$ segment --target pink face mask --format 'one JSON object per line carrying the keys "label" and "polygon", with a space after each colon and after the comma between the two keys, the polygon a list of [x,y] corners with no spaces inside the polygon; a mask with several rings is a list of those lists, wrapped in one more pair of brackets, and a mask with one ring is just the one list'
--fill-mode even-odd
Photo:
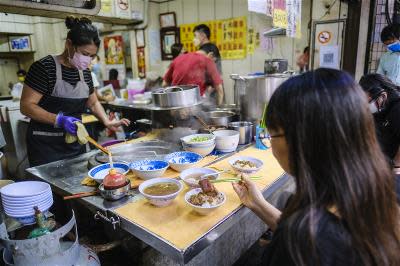
{"label": "pink face mask", "polygon": [[80,70],[84,70],[88,68],[90,64],[92,59],[90,56],[86,56],[76,51],[75,51],[74,55],[72,59],[70,59],[70,63],[78,69]]}

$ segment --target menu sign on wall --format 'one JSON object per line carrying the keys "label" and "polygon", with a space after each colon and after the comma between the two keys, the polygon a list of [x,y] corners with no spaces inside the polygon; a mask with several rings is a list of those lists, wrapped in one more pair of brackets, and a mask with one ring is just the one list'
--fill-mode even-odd
{"label": "menu sign on wall", "polygon": [[286,0],[287,18],[288,23],[287,26],[286,30],[286,34],[288,37],[297,38],[301,38],[301,0]]}
{"label": "menu sign on wall", "polygon": [[282,28],[286,29],[288,24],[288,16],[286,8],[286,0],[274,0],[273,9],[273,26],[275,27]]}
{"label": "menu sign on wall", "polygon": [[194,37],[193,30],[196,25],[205,24],[210,28],[211,35],[210,40],[212,43],[216,44],[220,52],[222,59],[241,59],[246,57],[247,53],[247,17],[238,17],[234,18],[221,20],[215,20],[211,21],[180,25],[180,40],[187,51],[191,52],[196,51],[197,47],[194,46],[193,41]]}

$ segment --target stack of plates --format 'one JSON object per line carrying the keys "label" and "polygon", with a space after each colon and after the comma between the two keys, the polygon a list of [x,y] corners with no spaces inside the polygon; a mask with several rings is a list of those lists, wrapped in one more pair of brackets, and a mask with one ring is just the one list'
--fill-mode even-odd
{"label": "stack of plates", "polygon": [[35,215],[34,207],[37,206],[41,212],[47,212],[53,203],[53,199],[52,192],[50,187],[48,183],[43,182],[33,181],[25,181],[11,184],[6,186],[1,189],[1,197],[4,210],[7,215],[16,219],[20,222],[24,224],[31,224],[35,223]]}

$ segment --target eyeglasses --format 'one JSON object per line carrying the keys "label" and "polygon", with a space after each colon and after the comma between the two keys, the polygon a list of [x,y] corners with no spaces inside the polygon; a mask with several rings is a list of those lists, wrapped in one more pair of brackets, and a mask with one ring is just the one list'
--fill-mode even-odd
{"label": "eyeglasses", "polygon": [[261,144],[268,149],[269,148],[271,147],[271,139],[276,138],[285,137],[285,134],[281,133],[282,134],[271,135],[267,133],[265,134],[261,134],[258,136],[258,140],[259,138]]}

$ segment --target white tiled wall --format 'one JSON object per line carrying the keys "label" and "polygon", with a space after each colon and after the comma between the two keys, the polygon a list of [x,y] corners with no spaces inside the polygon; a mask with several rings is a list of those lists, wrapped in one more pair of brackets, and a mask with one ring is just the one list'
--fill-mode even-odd
{"label": "white tiled wall", "polygon": [[[168,12],[175,12],[177,17],[177,22],[178,26],[181,24],[201,22],[211,20],[243,16],[247,16],[248,27],[255,28],[256,31],[261,31],[266,28],[271,27],[272,19],[264,15],[248,12],[247,0],[176,0],[167,3],[151,5],[151,17],[149,28],[154,29],[159,29],[158,14]],[[290,68],[296,69],[295,61],[297,57],[308,44],[308,40],[309,36],[307,28],[308,22],[310,18],[310,6],[311,0],[303,0],[302,13],[302,33],[303,37],[300,39],[294,39],[283,37],[274,39],[275,48],[270,54],[258,48],[253,55],[249,55],[247,58],[240,60],[223,60],[222,65],[224,85],[228,102],[233,102],[233,83],[229,76],[230,74],[235,73],[244,75],[254,72],[264,72],[264,59],[281,58],[288,59]],[[149,70],[157,71],[161,76],[166,70],[171,61],[164,61],[158,66],[148,66]]]}

